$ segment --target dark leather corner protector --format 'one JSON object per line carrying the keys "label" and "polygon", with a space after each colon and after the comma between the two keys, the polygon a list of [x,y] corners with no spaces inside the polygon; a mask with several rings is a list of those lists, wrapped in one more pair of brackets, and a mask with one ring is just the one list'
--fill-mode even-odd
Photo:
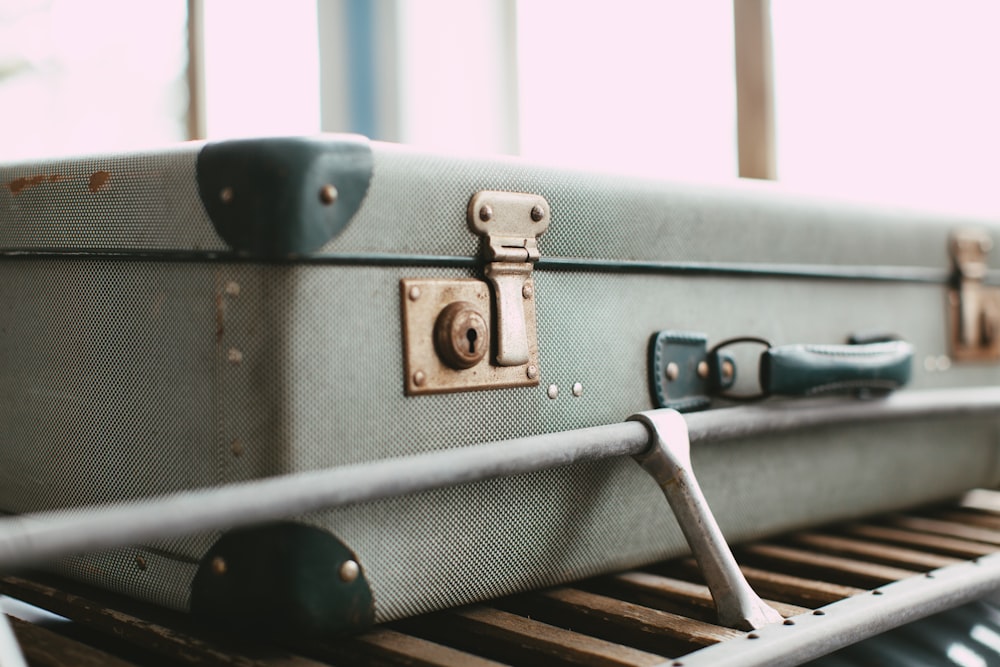
{"label": "dark leather corner protector", "polygon": [[233,251],[252,257],[282,259],[315,252],[338,235],[359,209],[367,193],[373,170],[373,156],[368,140],[356,135],[330,135],[314,138],[268,138],[227,140],[207,143],[200,151],[197,162],[197,178],[200,197],[217,232]]}
{"label": "dark leather corner protector", "polygon": [[362,631],[374,624],[374,604],[369,585],[360,566],[355,571],[348,561],[359,564],[355,555],[334,535],[316,527],[290,522],[283,522],[229,532],[219,539],[201,561],[192,585],[190,609],[198,622],[242,634],[252,633],[284,638],[320,638]]}

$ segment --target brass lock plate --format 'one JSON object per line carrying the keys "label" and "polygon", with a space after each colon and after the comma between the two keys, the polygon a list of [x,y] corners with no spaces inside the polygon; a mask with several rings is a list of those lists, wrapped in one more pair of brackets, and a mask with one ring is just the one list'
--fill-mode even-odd
{"label": "brass lock plate", "polygon": [[[400,281],[404,348],[405,394],[413,396],[418,395],[539,385],[538,352],[533,291],[529,286],[524,291],[524,316],[527,324],[529,356],[527,363],[519,366],[499,366],[493,364],[495,320],[491,307],[492,299],[489,284],[475,279],[404,279]],[[484,321],[488,331],[481,330]]]}

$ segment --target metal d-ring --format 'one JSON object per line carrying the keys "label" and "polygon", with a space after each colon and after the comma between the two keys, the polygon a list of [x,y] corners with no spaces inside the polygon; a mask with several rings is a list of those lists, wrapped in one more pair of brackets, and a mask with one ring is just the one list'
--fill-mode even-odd
{"label": "metal d-ring", "polygon": [[[720,369],[718,368],[719,360],[718,352],[722,349],[735,344],[746,343],[754,343],[762,345],[767,349],[773,348],[773,344],[768,340],[760,337],[750,336],[740,336],[727,339],[720,342],[710,349],[707,355],[708,361],[710,365],[712,373],[715,377],[721,377]],[[748,394],[744,395],[719,392],[717,395],[728,400],[740,402],[751,402],[764,399],[768,396],[763,390],[755,394]]]}

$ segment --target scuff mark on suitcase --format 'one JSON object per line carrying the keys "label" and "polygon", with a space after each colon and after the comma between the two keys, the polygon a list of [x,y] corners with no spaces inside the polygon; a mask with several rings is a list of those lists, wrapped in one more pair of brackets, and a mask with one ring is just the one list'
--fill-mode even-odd
{"label": "scuff mark on suitcase", "polygon": [[91,193],[96,193],[108,183],[111,177],[110,172],[101,170],[93,173],[90,177],[88,186]]}
{"label": "scuff mark on suitcase", "polygon": [[8,188],[13,195],[17,195],[24,190],[37,186],[45,182],[57,182],[63,179],[63,174],[39,174],[18,178],[12,181],[8,184]]}

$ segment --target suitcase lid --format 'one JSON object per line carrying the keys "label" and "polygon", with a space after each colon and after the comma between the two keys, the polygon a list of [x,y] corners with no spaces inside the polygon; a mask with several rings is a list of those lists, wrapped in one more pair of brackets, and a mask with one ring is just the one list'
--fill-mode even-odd
{"label": "suitcase lid", "polygon": [[955,228],[992,226],[990,220],[825,199],[792,193],[774,183],[738,182],[727,185],[692,184],[547,166],[509,157],[472,158],[437,154],[349,135],[324,135],[316,137],[265,138],[186,143],[159,150],[0,164],[0,251],[11,253],[108,253],[310,261],[348,261],[366,263],[472,265],[481,241],[466,221],[468,201],[479,191],[494,190],[530,193],[544,196],[551,210],[551,227],[538,243],[542,255],[537,268],[784,274],[940,281],[949,267],[948,236]]}

